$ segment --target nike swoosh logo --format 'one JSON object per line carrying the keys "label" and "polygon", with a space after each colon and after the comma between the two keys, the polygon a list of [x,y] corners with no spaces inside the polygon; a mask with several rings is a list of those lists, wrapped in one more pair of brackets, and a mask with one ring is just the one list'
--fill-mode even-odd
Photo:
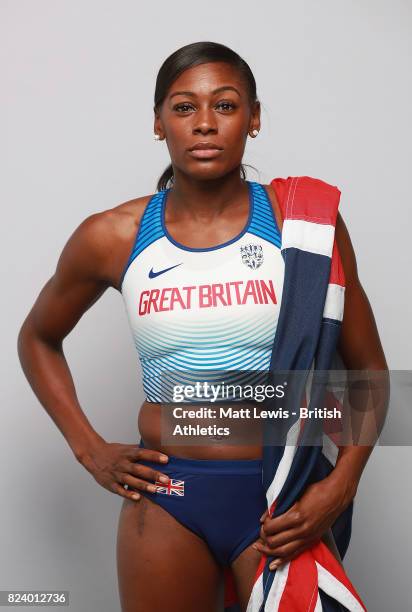
{"label": "nike swoosh logo", "polygon": [[149,271],[149,275],[148,273],[149,278],[154,278],[176,267],[182,265],[183,262],[181,263],[156,272],[153,271],[153,268]]}

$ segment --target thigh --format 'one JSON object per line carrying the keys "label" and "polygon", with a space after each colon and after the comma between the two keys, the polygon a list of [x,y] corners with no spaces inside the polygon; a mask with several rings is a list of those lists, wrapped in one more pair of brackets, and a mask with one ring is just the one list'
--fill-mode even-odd
{"label": "thigh", "polygon": [[242,612],[246,611],[248,602],[253,588],[255,575],[261,558],[261,553],[251,547],[253,543],[251,545],[244,549],[240,555],[231,563],[231,568],[240,605]]}
{"label": "thigh", "polygon": [[219,592],[219,584],[221,580],[221,571],[203,540],[176,520],[164,509],[144,496],[137,502],[124,499],[119,518],[117,538],[117,559],[118,581],[122,612],[152,612],[163,610],[171,612],[214,612],[218,610]]}

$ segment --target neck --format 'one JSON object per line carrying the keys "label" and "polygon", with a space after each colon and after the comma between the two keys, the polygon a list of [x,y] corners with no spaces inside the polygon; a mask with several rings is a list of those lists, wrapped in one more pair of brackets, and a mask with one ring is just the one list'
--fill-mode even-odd
{"label": "neck", "polygon": [[168,213],[172,212],[173,216],[185,215],[193,219],[211,220],[233,205],[239,206],[240,201],[248,201],[248,188],[246,182],[241,179],[238,167],[233,172],[217,179],[203,180],[195,179],[179,172],[175,173],[173,185],[168,196]]}

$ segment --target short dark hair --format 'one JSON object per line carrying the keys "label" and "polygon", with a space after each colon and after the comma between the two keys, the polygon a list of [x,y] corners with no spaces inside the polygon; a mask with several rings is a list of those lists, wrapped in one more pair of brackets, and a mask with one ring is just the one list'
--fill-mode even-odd
{"label": "short dark hair", "polygon": [[[257,100],[256,85],[255,79],[249,65],[238,54],[228,47],[222,44],[208,41],[202,41],[185,45],[174,52],[164,61],[159,70],[156,81],[154,100],[154,111],[158,110],[162,104],[171,86],[181,73],[191,67],[210,62],[226,62],[238,70],[245,83],[247,88],[249,101],[251,105]],[[157,192],[166,189],[170,183],[173,183],[173,167],[170,163],[157,181]],[[246,171],[243,163],[240,167],[242,179],[246,179]]]}

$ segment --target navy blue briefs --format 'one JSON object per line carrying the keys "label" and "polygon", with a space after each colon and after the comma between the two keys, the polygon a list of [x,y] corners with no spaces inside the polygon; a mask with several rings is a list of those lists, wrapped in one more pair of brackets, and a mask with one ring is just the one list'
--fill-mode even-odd
{"label": "navy blue briefs", "polygon": [[[171,479],[167,485],[156,481],[157,493],[139,490],[138,492],[163,508],[182,524],[204,540],[218,563],[223,566],[230,565],[243,550],[258,539],[261,525],[259,520],[266,508],[266,497],[262,482],[262,459],[244,460],[206,460],[177,457],[170,454],[168,464],[139,460],[139,464],[148,466],[167,475]],[[139,447],[145,447],[141,440]]]}

